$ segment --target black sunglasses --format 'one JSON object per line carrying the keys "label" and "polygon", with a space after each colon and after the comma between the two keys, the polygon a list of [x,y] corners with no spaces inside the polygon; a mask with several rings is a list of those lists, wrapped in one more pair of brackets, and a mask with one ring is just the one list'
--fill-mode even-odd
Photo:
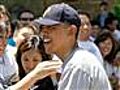
{"label": "black sunglasses", "polygon": [[35,19],[33,18],[20,18],[20,20],[25,21],[29,21],[27,20],[32,21]]}

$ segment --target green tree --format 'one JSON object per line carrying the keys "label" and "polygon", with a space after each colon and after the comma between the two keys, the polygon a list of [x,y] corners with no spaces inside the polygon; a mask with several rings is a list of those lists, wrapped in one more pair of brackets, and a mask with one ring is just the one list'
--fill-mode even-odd
{"label": "green tree", "polygon": [[120,23],[120,0],[116,0],[114,5],[113,6],[113,12],[114,14],[118,19]]}

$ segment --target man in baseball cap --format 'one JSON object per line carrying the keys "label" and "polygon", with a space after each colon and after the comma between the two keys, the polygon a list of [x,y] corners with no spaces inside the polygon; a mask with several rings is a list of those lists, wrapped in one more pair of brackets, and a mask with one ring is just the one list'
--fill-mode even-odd
{"label": "man in baseball cap", "polygon": [[44,11],[43,17],[36,21],[37,22],[41,25],[41,34],[40,32],[41,37],[43,37],[45,48],[47,52],[48,53],[52,54],[56,54],[63,62],[63,64],[61,68],[61,75],[58,87],[58,90],[111,90],[111,87],[106,74],[103,68],[97,59],[94,55],[84,50],[79,48],[77,44],[77,37],[80,25],[80,20],[77,11],[67,4],[63,3],[59,4],[56,4],[49,6],[45,12]]}

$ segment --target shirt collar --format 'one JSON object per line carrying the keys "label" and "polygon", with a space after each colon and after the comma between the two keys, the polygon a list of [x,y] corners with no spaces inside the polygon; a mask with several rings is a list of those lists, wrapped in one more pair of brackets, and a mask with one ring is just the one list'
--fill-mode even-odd
{"label": "shirt collar", "polygon": [[72,57],[77,49],[79,48],[77,43],[73,48],[70,53],[66,58],[64,61],[63,65],[62,66],[62,71],[65,67],[65,66]]}

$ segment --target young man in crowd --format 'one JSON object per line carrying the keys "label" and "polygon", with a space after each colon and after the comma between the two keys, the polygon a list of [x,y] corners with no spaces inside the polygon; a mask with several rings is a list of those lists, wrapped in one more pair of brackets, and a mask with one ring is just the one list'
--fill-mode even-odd
{"label": "young man in crowd", "polygon": [[103,68],[103,67],[94,55],[84,50],[79,48],[77,44],[77,37],[80,25],[80,20],[77,12],[73,8],[66,4],[62,3],[63,4],[55,4],[49,7],[48,8],[44,13],[42,18],[39,19],[39,23],[41,26],[41,32],[40,34],[42,38],[43,36],[44,43],[47,53],[54,54],[55,54],[64,62],[62,68],[61,66],[62,71],[58,87],[58,90],[111,90],[111,87],[107,76]]}
{"label": "young man in crowd", "polygon": [[103,65],[103,59],[100,51],[93,41],[89,39],[94,38],[91,36],[92,32],[92,27],[90,21],[90,15],[86,12],[81,12],[83,11],[79,12],[78,11],[79,17],[81,20],[81,25],[79,31],[80,29],[78,36],[78,46],[81,48],[85,49],[89,51],[95,55],[102,65]]}
{"label": "young man in crowd", "polygon": [[97,23],[98,23],[101,28],[104,28],[105,24],[105,19],[109,17],[113,16],[113,12],[112,14],[109,10],[109,3],[106,1],[102,1],[99,6],[99,10],[100,9],[98,14],[96,18]]}

